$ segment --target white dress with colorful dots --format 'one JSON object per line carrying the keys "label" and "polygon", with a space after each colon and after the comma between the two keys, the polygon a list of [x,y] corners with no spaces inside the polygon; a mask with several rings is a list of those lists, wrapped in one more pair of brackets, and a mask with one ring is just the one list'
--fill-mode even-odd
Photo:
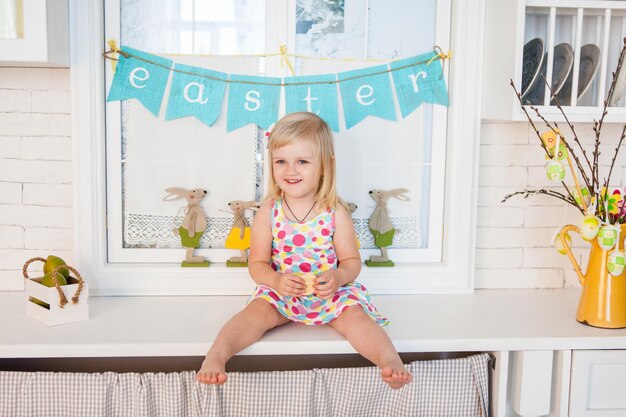
{"label": "white dress with colorful dots", "polygon": [[[318,275],[338,265],[333,243],[334,226],[334,210],[328,210],[303,223],[293,222],[284,215],[281,200],[277,200],[272,207],[271,222],[273,238],[271,265],[274,270],[282,272],[291,272],[296,275],[311,273]],[[324,300],[312,295],[296,297],[283,296],[269,286],[258,285],[250,300],[260,298],[269,302],[282,314],[290,320],[310,325],[328,323],[337,317],[350,306],[360,305],[366,313],[380,325],[385,325],[390,322],[380,315],[370,300],[370,296],[364,285],[354,282],[339,288],[331,299]]]}

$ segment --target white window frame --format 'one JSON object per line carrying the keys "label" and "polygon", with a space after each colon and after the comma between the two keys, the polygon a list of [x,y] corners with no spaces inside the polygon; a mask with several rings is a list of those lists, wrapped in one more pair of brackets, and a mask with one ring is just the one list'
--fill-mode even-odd
{"label": "white window frame", "polygon": [[[104,0],[70,0],[71,65],[74,165],[75,258],[83,276],[89,281],[95,295],[248,294],[254,286],[246,269],[213,265],[208,268],[182,268],[177,264],[107,263],[105,135],[105,67],[101,55],[107,47],[104,37]],[[442,213],[444,227],[440,234],[437,227],[429,227],[429,246],[441,251],[442,263],[401,262],[394,268],[364,268],[359,279],[375,294],[464,293],[473,291],[478,151],[480,132],[480,101],[484,0],[460,0],[452,2],[450,44],[455,49],[453,59],[445,63],[450,66],[449,96],[451,105],[448,109],[447,138],[443,146],[433,143],[433,151],[446,153],[446,166],[431,169],[445,169],[445,189],[431,189],[430,214]],[[267,17],[285,22],[294,2],[290,0],[267,0],[268,7],[277,11]],[[272,34],[274,41],[286,39],[288,44],[293,44],[295,35],[286,30]],[[444,195],[446,200],[443,211],[434,206]],[[443,113],[434,106],[433,117],[442,117]],[[431,239],[442,239],[443,246],[433,245]]]}

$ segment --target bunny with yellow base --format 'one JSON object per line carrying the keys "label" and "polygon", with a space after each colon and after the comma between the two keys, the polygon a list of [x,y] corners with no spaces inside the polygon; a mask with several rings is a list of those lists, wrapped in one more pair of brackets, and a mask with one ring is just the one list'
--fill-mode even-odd
{"label": "bunny with yellow base", "polygon": [[227,260],[227,267],[247,267],[248,263],[247,250],[250,246],[250,235],[251,233],[249,224],[245,216],[245,210],[257,211],[261,203],[254,201],[247,201],[235,200],[227,203],[234,216],[234,222],[230,232],[225,242],[225,248],[232,249],[237,249],[241,252],[239,257],[232,257]]}
{"label": "bunny with yellow base", "polygon": [[177,229],[173,229],[173,232],[180,237],[182,246],[186,248],[186,254],[185,259],[180,265],[184,267],[207,267],[211,264],[201,256],[194,256],[194,250],[199,246],[201,237],[205,230],[207,225],[205,213],[199,203],[206,196],[207,191],[203,189],[187,189],[176,187],[171,187],[164,190],[168,193],[162,200],[167,201],[176,200],[184,198],[187,200],[187,205],[184,209],[184,216],[182,224]]}

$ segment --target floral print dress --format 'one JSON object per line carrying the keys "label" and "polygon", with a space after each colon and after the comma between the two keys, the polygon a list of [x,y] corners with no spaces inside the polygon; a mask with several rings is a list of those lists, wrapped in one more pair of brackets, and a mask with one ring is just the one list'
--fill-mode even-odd
{"label": "floral print dress", "polygon": [[[305,222],[301,223],[290,221],[284,214],[281,200],[276,200],[272,208],[271,223],[273,236],[271,266],[275,270],[281,272],[290,272],[296,275],[311,274],[318,275],[330,269],[337,268],[337,260],[333,244],[334,224],[334,210],[328,210]],[[360,305],[367,314],[380,325],[385,325],[390,322],[380,315],[370,300],[370,295],[364,286],[356,281],[339,288],[333,297],[325,300],[317,297],[313,294],[297,297],[283,296],[271,287],[264,285],[257,286],[250,300],[260,298],[267,301],[283,315],[293,321],[311,325],[328,323],[337,317],[350,306]]]}

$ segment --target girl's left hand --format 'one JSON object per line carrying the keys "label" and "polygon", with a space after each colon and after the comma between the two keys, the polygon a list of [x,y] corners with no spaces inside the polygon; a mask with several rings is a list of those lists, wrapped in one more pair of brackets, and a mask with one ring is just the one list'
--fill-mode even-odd
{"label": "girl's left hand", "polygon": [[314,286],[315,290],[315,295],[320,298],[324,299],[328,299],[332,297],[340,286],[340,282],[338,272],[336,269],[332,269],[321,274],[316,277]]}

